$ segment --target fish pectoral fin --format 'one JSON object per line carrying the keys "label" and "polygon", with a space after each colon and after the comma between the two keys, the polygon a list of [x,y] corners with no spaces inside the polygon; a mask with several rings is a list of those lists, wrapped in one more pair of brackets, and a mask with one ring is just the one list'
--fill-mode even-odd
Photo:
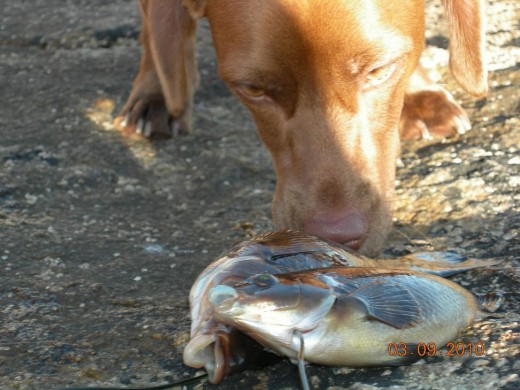
{"label": "fish pectoral fin", "polygon": [[363,305],[369,318],[377,320],[395,328],[400,329],[412,327],[422,321],[422,313],[419,304],[411,292],[406,288],[398,284],[380,279],[359,288],[350,293],[349,297],[358,301]]}
{"label": "fish pectoral fin", "polygon": [[334,294],[330,293],[322,300],[321,304],[314,308],[310,311],[306,313],[306,315],[297,322],[293,324],[296,330],[303,331],[309,331],[313,329],[317,326],[322,322],[324,317],[329,313],[334,304],[336,300],[336,296]]}

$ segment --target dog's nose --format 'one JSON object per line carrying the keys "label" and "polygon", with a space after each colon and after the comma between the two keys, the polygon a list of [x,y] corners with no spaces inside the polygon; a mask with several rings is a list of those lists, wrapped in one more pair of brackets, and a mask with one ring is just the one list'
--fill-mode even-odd
{"label": "dog's nose", "polygon": [[358,211],[350,210],[346,212],[338,213],[317,214],[313,216],[305,222],[303,227],[305,232],[328,240],[343,244],[355,250],[360,248],[368,232],[368,223],[366,217]]}

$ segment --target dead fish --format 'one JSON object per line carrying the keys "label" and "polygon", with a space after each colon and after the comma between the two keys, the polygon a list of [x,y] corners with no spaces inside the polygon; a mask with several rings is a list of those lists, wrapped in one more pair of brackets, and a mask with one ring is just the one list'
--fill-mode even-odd
{"label": "dead fish", "polygon": [[[419,344],[434,345],[441,350],[449,341],[455,341],[458,334],[473,322],[480,309],[480,304],[477,298],[461,286],[440,277],[412,271],[395,271],[367,268],[334,267],[276,275],[268,274],[255,275],[234,287],[221,285],[210,289],[209,298],[216,320],[241,331],[276,353],[285,356],[298,365],[303,389],[309,389],[304,366],[308,362],[322,365],[359,367],[410,364],[420,358]],[[392,354],[390,348],[391,344],[401,346],[401,353]]]}
{"label": "dead fish", "polygon": [[419,270],[444,276],[474,268],[497,264],[497,261],[485,261],[467,260],[450,252],[438,252],[409,255],[400,259],[374,260],[359,255],[341,245],[329,242],[296,231],[280,231],[265,234],[239,244],[206,268],[195,281],[190,292],[191,320],[191,338],[183,353],[184,363],[190,367],[206,369],[210,382],[219,383],[225,375],[241,369],[249,362],[253,361],[259,356],[258,349],[253,348],[235,328],[215,318],[210,300],[210,291],[217,286],[227,286],[231,288],[257,274],[274,275],[331,267],[368,267],[380,269]]}
{"label": "dead fish", "polygon": [[212,314],[209,298],[209,291],[216,285],[234,285],[255,274],[264,273],[276,274],[300,270],[334,266],[349,266],[359,259],[347,251],[311,236],[296,232],[285,231],[265,234],[236,245],[227,253],[211,264],[198,276],[190,291],[191,322],[191,334],[190,341],[184,350],[183,359],[187,366],[198,368],[204,367],[208,374],[208,378],[211,383],[219,383],[224,376],[232,372],[242,370],[244,366],[261,358],[260,348],[253,348],[236,329],[216,321]]}
{"label": "dead fish", "polygon": [[211,289],[209,295],[214,317],[220,322],[243,332],[270,349],[297,362],[302,336],[305,361],[324,365],[345,366],[370,366],[407,364],[419,358],[417,354],[403,357],[387,354],[389,343],[404,343],[410,345],[432,342],[441,347],[451,340],[455,340],[459,332],[471,324],[479,311],[480,304],[475,296],[457,284],[437,276],[411,271],[392,271],[373,268],[355,268],[333,267],[329,268],[274,275],[270,274],[257,274],[232,287],[220,285]]}

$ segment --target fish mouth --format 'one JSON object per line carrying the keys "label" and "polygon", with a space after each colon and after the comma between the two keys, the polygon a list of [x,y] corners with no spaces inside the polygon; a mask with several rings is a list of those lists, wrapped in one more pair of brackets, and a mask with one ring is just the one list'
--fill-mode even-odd
{"label": "fish mouth", "polygon": [[220,332],[218,331],[212,334],[203,334],[192,338],[184,350],[183,355],[184,364],[194,368],[200,368],[204,367],[208,375],[208,379],[211,383],[216,384],[220,383],[227,374],[231,372],[233,368],[233,364],[230,360],[230,335],[226,332]]}
{"label": "fish mouth", "polygon": [[[236,347],[237,341],[237,335],[229,329],[214,329],[207,333],[198,334],[193,337],[185,348],[183,354],[184,364],[194,368],[204,368],[208,374],[208,379],[211,383],[216,384],[220,383],[224,377],[242,363],[237,362],[234,355],[240,355],[242,352],[240,347]],[[238,297],[236,290],[231,287],[219,285],[210,290],[209,295],[209,300],[212,307],[231,307]]]}
{"label": "fish mouth", "polygon": [[247,367],[265,363],[273,360],[272,354],[268,352],[253,340],[235,329],[219,329],[213,328],[210,333],[200,334],[193,337],[185,348],[183,354],[184,364],[194,368],[204,368],[208,375],[209,382],[213,384],[218,384],[228,375],[234,372],[241,371]]}
{"label": "fish mouth", "polygon": [[222,371],[223,366],[222,361],[222,351],[219,351],[215,344],[216,338],[215,334],[204,334],[192,338],[184,350],[183,355],[184,364],[194,368],[204,368],[208,374],[208,380],[212,383],[217,384],[222,380],[225,374]]}

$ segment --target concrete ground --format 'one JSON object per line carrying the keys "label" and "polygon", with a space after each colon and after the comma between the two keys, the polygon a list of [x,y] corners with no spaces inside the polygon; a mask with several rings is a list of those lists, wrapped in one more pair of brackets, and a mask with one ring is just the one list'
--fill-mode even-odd
{"label": "concrete ground", "polygon": [[[182,351],[189,337],[188,290],[200,271],[233,243],[271,228],[270,203],[276,181],[267,152],[260,144],[248,113],[234,100],[218,78],[208,27],[203,22],[199,35],[198,55],[203,83],[196,97],[195,132],[187,137],[161,142],[129,141],[111,127],[111,119],[124,102],[137,69],[140,50],[138,43],[139,16],[134,0],[86,0],[3,1],[0,22],[0,389],[53,389],[66,386],[145,386],[190,377],[197,372],[182,364]],[[460,337],[464,342],[484,341],[486,356],[435,357],[407,367],[356,369],[309,366],[308,373],[314,389],[474,389],[520,389],[519,326],[520,181],[519,84],[520,37],[518,1],[488,1],[488,41],[491,91],[487,99],[473,100],[462,92],[443,70],[443,80],[463,103],[474,123],[471,132],[447,140],[409,142],[403,145],[402,165],[398,170],[395,227],[387,243],[385,254],[392,256],[414,251],[451,248],[472,257],[504,259],[500,267],[468,272],[453,279],[475,293],[503,290],[508,298],[499,315],[476,323]],[[270,366],[232,375],[218,387],[201,382],[195,388],[252,389],[286,389],[299,387],[296,368],[284,359]],[[439,3],[427,0],[427,38],[426,63],[441,68],[446,59],[446,35]]]}

